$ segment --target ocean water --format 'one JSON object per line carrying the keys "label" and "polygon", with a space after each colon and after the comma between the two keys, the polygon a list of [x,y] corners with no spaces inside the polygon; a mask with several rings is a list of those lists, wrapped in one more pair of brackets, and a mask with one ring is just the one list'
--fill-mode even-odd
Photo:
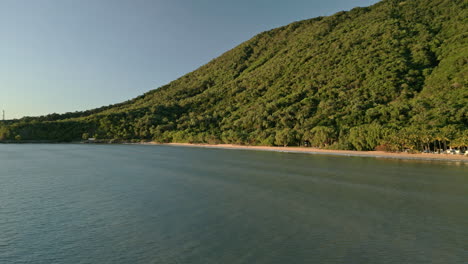
{"label": "ocean water", "polygon": [[468,165],[448,162],[408,161],[355,157],[342,157],[239,150],[210,149],[183,147],[132,145],[81,145],[77,144],[25,145],[0,145],[0,263],[10,264],[29,263],[198,263],[202,264],[219,263],[422,263],[468,263]]}

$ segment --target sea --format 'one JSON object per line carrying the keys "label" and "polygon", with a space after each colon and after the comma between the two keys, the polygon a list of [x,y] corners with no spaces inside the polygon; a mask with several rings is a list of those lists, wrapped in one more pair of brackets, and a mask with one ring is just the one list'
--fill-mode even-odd
{"label": "sea", "polygon": [[101,264],[138,263],[238,264],[265,263],[291,264],[296,263],[358,264],[369,263],[419,263],[468,264],[468,165],[464,163],[437,161],[407,160],[273,152],[155,145],[39,144],[2,144],[0,148],[0,264],[41,263]]}

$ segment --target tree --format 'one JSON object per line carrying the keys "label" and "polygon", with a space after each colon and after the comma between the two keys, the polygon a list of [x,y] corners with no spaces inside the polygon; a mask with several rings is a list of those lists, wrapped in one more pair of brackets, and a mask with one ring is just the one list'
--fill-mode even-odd
{"label": "tree", "polygon": [[323,147],[329,145],[331,145],[336,139],[336,132],[334,128],[332,127],[321,126],[317,126],[312,129],[304,134],[304,140],[308,140],[311,144],[312,146],[319,147]]}
{"label": "tree", "polygon": [[4,140],[9,138],[10,134],[10,132],[8,128],[6,127],[0,126],[0,140]]}
{"label": "tree", "polygon": [[[448,149],[447,148],[447,142],[451,142],[453,140],[457,137],[457,135],[461,134],[460,132],[455,125],[450,125],[443,127],[440,131],[441,135],[443,139],[444,146],[444,150]],[[451,147],[450,145],[449,147]]]}
{"label": "tree", "polygon": [[360,151],[365,150],[374,150],[376,146],[378,146],[386,132],[382,126],[374,123],[372,124],[368,124],[350,128],[349,141],[355,149]]}
{"label": "tree", "polygon": [[275,144],[277,145],[281,145],[285,147],[294,142],[295,138],[295,131],[291,129],[287,128],[286,128],[282,130],[281,130],[276,134],[275,139]]}

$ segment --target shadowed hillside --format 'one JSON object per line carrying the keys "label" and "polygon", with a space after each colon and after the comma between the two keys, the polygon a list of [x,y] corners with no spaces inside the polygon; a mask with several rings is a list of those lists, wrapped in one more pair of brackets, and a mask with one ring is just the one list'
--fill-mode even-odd
{"label": "shadowed hillside", "polygon": [[391,150],[459,147],[468,146],[468,91],[467,87],[468,63],[468,21],[467,2],[462,0],[385,0],[372,6],[298,22],[260,34],[192,72],[166,85],[126,102],[89,111],[44,116],[3,122],[0,126],[0,140],[45,140],[68,141],[94,136],[100,139],[131,140],[153,140],[161,142],[184,142],[231,143],[258,145],[299,145],[308,140],[312,146],[345,149],[370,150],[377,148]]}

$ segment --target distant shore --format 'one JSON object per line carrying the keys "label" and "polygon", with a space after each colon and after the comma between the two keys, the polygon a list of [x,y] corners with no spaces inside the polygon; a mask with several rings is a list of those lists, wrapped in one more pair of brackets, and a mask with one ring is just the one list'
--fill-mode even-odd
{"label": "distant shore", "polygon": [[27,141],[0,141],[0,144],[81,144],[85,143],[94,144],[130,144],[153,145],[161,145],[187,147],[210,148],[247,150],[268,151],[290,153],[316,154],[323,155],[347,156],[360,157],[368,157],[394,159],[411,160],[445,161],[460,162],[468,164],[468,156],[456,154],[443,154],[421,153],[412,154],[408,153],[398,152],[370,151],[337,150],[322,149],[310,147],[286,147],[264,146],[253,146],[229,144],[210,144],[188,143],[168,143],[146,142],[140,142],[142,143],[120,141],[116,142],[101,141],[89,143],[90,142],[77,141],[65,143],[65,142],[52,141],[42,140],[44,141],[31,140]]}
{"label": "distant shore", "polygon": [[318,154],[325,155],[347,156],[364,157],[386,158],[395,159],[430,160],[439,161],[451,161],[468,163],[468,157],[466,156],[454,154],[442,154],[420,153],[415,154],[405,153],[398,153],[378,151],[361,151],[339,150],[331,150],[306,147],[283,147],[261,146],[251,146],[228,144],[215,144],[217,145],[208,144],[175,143],[163,143],[149,142],[143,144],[176,146],[191,147],[213,148],[230,149],[252,150],[263,151],[268,151],[292,153]]}

